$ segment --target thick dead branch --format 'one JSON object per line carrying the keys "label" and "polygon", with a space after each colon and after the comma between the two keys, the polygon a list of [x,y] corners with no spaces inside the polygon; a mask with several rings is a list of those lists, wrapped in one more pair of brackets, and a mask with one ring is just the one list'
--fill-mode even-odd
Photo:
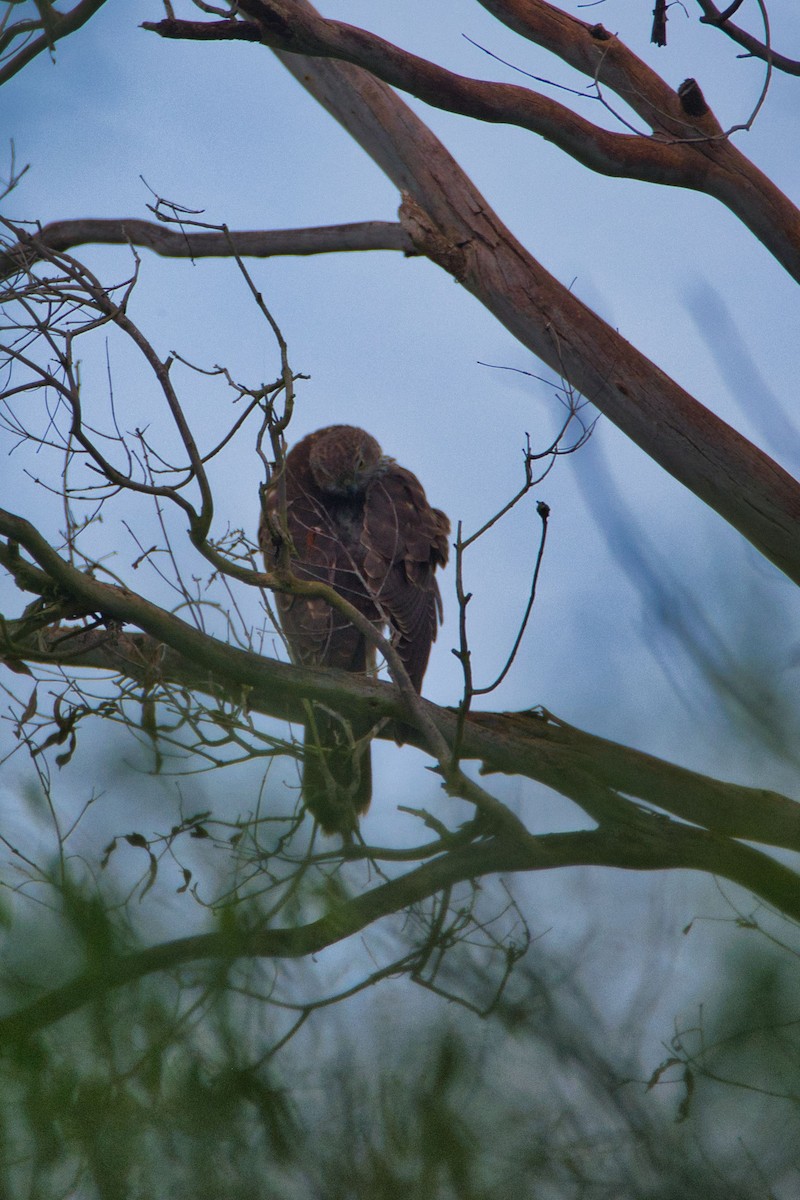
{"label": "thick dead branch", "polygon": [[38,243],[53,251],[64,251],[83,244],[131,245],[149,249],[162,256],[180,258],[231,257],[234,252],[243,257],[262,257],[376,250],[395,250],[411,256],[417,253],[406,231],[396,222],[373,221],[297,229],[225,232],[200,232],[193,228],[177,229],[155,222],[138,219],[97,219],[87,218],[52,222],[37,232],[36,244],[16,245],[0,256],[0,279],[23,264],[28,268],[37,260],[36,247]]}
{"label": "thick dead branch", "polygon": [[656,461],[724,517],[795,581],[800,582],[800,487],[777,464],[695,400],[561,285],[516,241],[442,144],[389,88],[356,68],[330,61],[281,54],[282,62],[348,130],[408,197],[402,215],[417,245],[479,298],[517,338],[590,400]]}

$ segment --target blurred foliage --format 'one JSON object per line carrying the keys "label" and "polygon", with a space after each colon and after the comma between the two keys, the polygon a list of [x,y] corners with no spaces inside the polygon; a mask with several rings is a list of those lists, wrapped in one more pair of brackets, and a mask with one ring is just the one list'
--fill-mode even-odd
{"label": "blurred foliage", "polygon": [[[42,1198],[216,1197],[324,1197],[333,1200],[492,1200],[510,1196],[730,1200],[795,1196],[800,1182],[800,1070],[796,956],[751,925],[742,929],[734,952],[717,966],[713,990],[697,1026],[677,1032],[658,1071],[644,1070],[630,1035],[614,1036],[559,957],[536,942],[487,1020],[398,979],[348,1002],[304,1014],[274,1001],[275,964],[202,964],[111,991],[33,1036],[5,1042],[0,1063],[0,1196]],[[105,911],[71,882],[41,920],[28,908],[12,924],[5,947],[4,1008],[16,1008],[62,976],[133,947],[122,909]],[[444,968],[439,982],[476,995],[489,986],[481,957],[466,948],[459,962]],[[313,988],[316,966],[295,964],[286,978],[298,995]]]}

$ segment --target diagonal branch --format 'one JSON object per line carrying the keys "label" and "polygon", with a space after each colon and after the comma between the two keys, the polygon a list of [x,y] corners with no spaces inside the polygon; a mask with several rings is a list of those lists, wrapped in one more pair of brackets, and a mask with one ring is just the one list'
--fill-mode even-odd
{"label": "diagonal branch", "polygon": [[614,35],[564,12],[544,0],[479,0],[483,7],[517,33],[553,53],[597,83],[609,87],[649,124],[653,131],[682,139],[683,165],[677,175],[668,170],[659,182],[705,192],[721,202],[744,223],[796,280],[800,280],[800,212],[787,196],[724,136],[699,95],[707,114],[692,120],[693,132],[684,124],[687,120],[683,88],[696,82],[690,79],[676,92]]}
{"label": "diagonal branch", "polygon": [[769,62],[773,68],[794,76],[800,75],[800,61],[777,52],[765,43],[735,24],[725,17],[725,11],[721,10],[710,0],[696,0],[704,15],[700,18],[700,22],[718,28],[727,36],[740,45],[752,56]]}
{"label": "diagonal branch", "polygon": [[518,339],[591,401],[657,462],[725,518],[795,581],[800,583],[800,486],[777,464],[695,400],[549,274],[509,232],[454,159],[431,132],[386,85],[345,64],[280,54],[281,61],[328,111],[340,121],[407,197],[401,214],[417,245],[472,292]]}

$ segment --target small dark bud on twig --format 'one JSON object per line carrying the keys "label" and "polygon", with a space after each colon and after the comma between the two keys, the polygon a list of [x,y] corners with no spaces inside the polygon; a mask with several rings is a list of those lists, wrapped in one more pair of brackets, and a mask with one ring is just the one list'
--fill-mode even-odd
{"label": "small dark bud on twig", "polygon": [[591,37],[597,40],[609,40],[612,36],[605,28],[602,24],[597,24],[588,30]]}

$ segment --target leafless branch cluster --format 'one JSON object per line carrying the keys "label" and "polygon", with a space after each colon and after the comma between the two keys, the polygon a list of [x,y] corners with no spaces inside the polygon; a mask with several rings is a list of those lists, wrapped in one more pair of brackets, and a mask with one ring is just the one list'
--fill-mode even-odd
{"label": "leafless branch cluster", "polygon": [[[76,750],[79,726],[100,720],[133,731],[154,774],[173,779],[215,770],[266,764],[258,792],[263,799],[275,756],[299,756],[295,744],[262,728],[250,706],[248,686],[212,688],[207,700],[169,676],[162,645],[148,644],[123,631],[133,613],[111,612],[103,601],[109,588],[127,595],[127,579],[86,544],[116,503],[136,549],[133,570],[149,565],[202,635],[211,635],[210,611],[222,619],[221,635],[254,656],[255,633],[240,611],[234,583],[266,583],[253,558],[254,547],[239,530],[212,541],[214,461],[249,425],[266,478],[281,469],[295,381],[282,333],[233,245],[228,248],[276,342],[282,363],[278,381],[255,389],[239,383],[227,367],[199,367],[175,351],[164,361],[131,316],[141,263],[133,250],[130,275],[110,288],[74,256],[45,245],[37,232],[6,224],[8,252],[17,262],[4,287],[2,426],[12,440],[12,454],[55,455],[57,470],[39,466],[33,481],[61,500],[63,518],[56,551],[83,580],[105,580],[95,601],[79,601],[63,573],[60,580],[19,557],[15,524],[4,523],[3,561],[21,585],[40,593],[17,622],[3,621],[3,657],[30,687],[19,699],[7,688],[18,749],[29,753],[50,812],[64,872],[85,808],[67,830],[61,828],[50,765],[66,767]],[[267,924],[298,904],[298,896],[335,878],[350,857],[354,869],[362,858],[383,876],[381,862],[420,861],[469,845],[482,829],[478,822],[457,833],[419,813],[437,828],[437,841],[401,853],[369,847],[311,853],[298,811],[297,791],[288,791],[283,809],[259,802],[234,823],[208,812],[188,812],[180,823],[153,835],[136,829],[117,835],[106,848],[101,868],[125,855],[143,864],[127,895],[141,902],[167,871],[203,905],[259,904]],[[493,825],[524,829],[491,795],[467,778],[408,681],[393,646],[366,624],[400,686],[404,716],[420,727],[451,793],[466,796]],[[131,414],[109,365],[104,389],[86,378],[87,342],[120,335],[141,354],[157,387],[153,417],[130,428]],[[414,978],[433,988],[442,958],[472,931],[492,928],[473,908],[478,895],[449,915],[449,887],[432,924],[424,922],[421,947],[402,959]],[[221,381],[239,410],[223,434],[208,448],[198,445],[173,375],[180,367]],[[172,507],[186,519],[193,548],[211,562],[224,595],[218,600],[188,581],[168,513]],[[233,874],[213,897],[197,878],[192,848],[205,841],[232,856]],[[155,505],[157,541],[142,533],[128,499]],[[195,218],[160,199],[155,214],[185,225]],[[50,886],[48,872],[31,862],[26,869],[26,886]],[[38,667],[25,663],[23,646],[38,645],[43,660]],[[517,955],[502,951],[501,987]],[[488,933],[487,953],[495,954],[502,946]],[[108,669],[97,682],[91,676],[98,661]],[[21,542],[35,556],[33,544],[22,535]],[[376,982],[371,972],[359,987]],[[67,670],[68,659],[84,670]]]}
{"label": "leafless branch cluster", "polygon": [[[110,289],[74,257],[45,248],[33,234],[4,222],[21,254],[20,271],[5,288],[1,297],[8,316],[1,348],[4,369],[16,368],[15,379],[4,389],[4,426],[18,441],[57,451],[63,459],[61,472],[66,500],[101,502],[124,491],[170,502],[184,512],[197,545],[206,539],[213,521],[213,500],[208,468],[255,411],[271,419],[276,400],[293,382],[284,363],[280,380],[255,390],[236,383],[222,366],[209,373],[224,377],[243,409],[217,443],[200,451],[172,379],[174,355],[162,360],[128,313],[129,302],[139,274],[139,258],[134,250],[132,275]],[[123,334],[144,359],[157,384],[164,410],[170,415],[179,454],[174,462],[167,458],[162,428],[158,447],[150,442],[146,429],[122,430],[115,405],[113,382],[109,383],[107,427],[99,428],[84,418],[79,361],[74,350],[79,338],[108,326]],[[39,390],[46,396],[46,416],[40,428],[30,427],[15,402]],[[50,271],[38,272],[23,255],[27,246],[33,247],[32,260],[45,262]],[[69,518],[65,544],[72,550],[76,532],[73,520]]]}
{"label": "leafless branch cluster", "polygon": [[11,0],[5,5],[6,10],[0,22],[0,86],[11,78],[36,56],[45,51],[54,57],[56,42],[78,29],[92,17],[103,4],[105,0],[80,0],[65,12],[57,9],[51,0],[40,0],[34,5],[22,0]]}

